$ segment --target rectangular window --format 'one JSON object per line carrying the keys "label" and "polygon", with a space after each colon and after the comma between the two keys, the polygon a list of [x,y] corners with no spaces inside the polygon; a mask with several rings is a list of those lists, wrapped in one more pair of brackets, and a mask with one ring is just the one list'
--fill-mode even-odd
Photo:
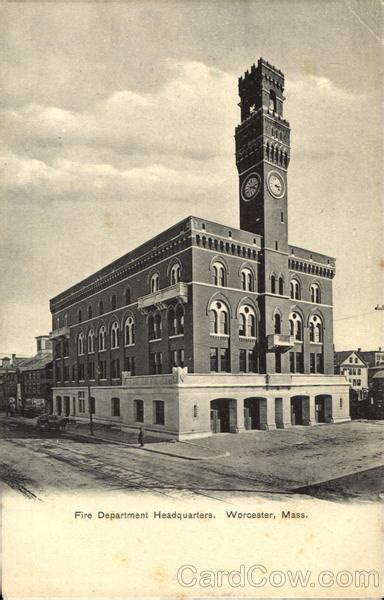
{"label": "rectangular window", "polygon": [[229,351],[227,348],[223,348],[221,349],[220,350],[220,371],[223,372],[228,372],[230,371],[229,362]]}
{"label": "rectangular window", "polygon": [[74,365],[72,365],[72,381],[76,381],[76,366]]}
{"label": "rectangular window", "polygon": [[317,354],[316,357],[316,372],[319,373],[323,373],[324,371],[323,359],[323,355],[321,354]]}
{"label": "rectangular window", "polygon": [[258,371],[258,356],[255,350],[249,350],[247,351],[248,363],[248,371],[251,372],[257,373]]}
{"label": "rectangular window", "polygon": [[63,378],[65,382],[69,381],[69,366],[67,365],[65,365],[63,369]]}
{"label": "rectangular window", "polygon": [[155,417],[155,424],[162,425],[166,424],[165,423],[164,404],[164,402],[163,401],[154,401]]}
{"label": "rectangular window", "polygon": [[284,214],[285,213],[281,212],[281,223],[284,223]]}
{"label": "rectangular window", "polygon": [[85,392],[80,391],[79,393],[78,391],[78,412],[80,413],[84,413],[85,411]]}
{"label": "rectangular window", "polygon": [[59,364],[56,364],[55,369],[55,376],[57,382],[61,381],[61,369]]}
{"label": "rectangular window", "polygon": [[153,374],[161,374],[162,370],[162,353],[158,352],[156,353],[150,353],[150,373]]}
{"label": "rectangular window", "polygon": [[296,372],[300,373],[304,373],[304,357],[303,352],[299,352],[297,353],[296,354]]}
{"label": "rectangular window", "polygon": [[294,352],[290,352],[289,354],[290,364],[290,372],[293,373],[295,372],[295,354]]}
{"label": "rectangular window", "polygon": [[138,422],[144,422],[144,402],[141,400],[135,400],[134,402],[135,416],[135,421]]}
{"label": "rectangular window", "polygon": [[90,397],[89,400],[89,412],[93,414],[95,414],[95,399],[94,397]]}
{"label": "rectangular window", "polygon": [[239,371],[241,372],[245,372],[247,371],[246,364],[246,359],[247,351],[244,349],[240,349],[239,354]]}
{"label": "rectangular window", "polygon": [[218,349],[216,348],[210,348],[210,371],[213,372],[218,372]]}
{"label": "rectangular window", "polygon": [[88,362],[88,378],[93,380],[94,378],[95,380],[95,365],[93,361],[89,361],[91,362]]}
{"label": "rectangular window", "polygon": [[117,417],[121,416],[120,415],[120,399],[118,398],[112,398],[111,401],[111,412],[112,416]]}
{"label": "rectangular window", "polygon": [[278,245],[278,241],[275,241],[275,250],[278,250],[279,246]]}
{"label": "rectangular window", "polygon": [[106,361],[104,360],[100,361],[99,362],[99,375],[100,379],[106,379],[107,376],[106,371]]}
{"label": "rectangular window", "polygon": [[112,359],[111,363],[112,373],[112,378],[114,379],[118,379],[120,376],[120,361],[117,357],[117,359]]}
{"label": "rectangular window", "polygon": [[79,380],[84,380],[84,363],[79,363],[78,366],[78,376]]}
{"label": "rectangular window", "polygon": [[131,357],[127,356],[124,359],[124,371],[126,371],[130,372],[133,377],[135,374],[135,357]]}
{"label": "rectangular window", "polygon": [[310,373],[315,373],[316,371],[316,355],[315,353],[311,353],[310,356]]}
{"label": "rectangular window", "polygon": [[193,417],[196,418],[198,417],[198,405],[194,405],[193,410]]}

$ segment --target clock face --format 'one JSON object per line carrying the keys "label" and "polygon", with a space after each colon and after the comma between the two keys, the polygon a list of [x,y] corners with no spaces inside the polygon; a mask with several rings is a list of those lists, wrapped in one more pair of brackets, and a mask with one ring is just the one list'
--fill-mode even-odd
{"label": "clock face", "polygon": [[260,190],[261,184],[260,176],[256,173],[250,173],[244,180],[241,187],[241,196],[244,202],[248,202],[252,200],[257,195]]}
{"label": "clock face", "polygon": [[276,198],[280,198],[284,195],[285,191],[285,184],[283,178],[276,172],[271,172],[268,177],[268,188],[271,194]]}

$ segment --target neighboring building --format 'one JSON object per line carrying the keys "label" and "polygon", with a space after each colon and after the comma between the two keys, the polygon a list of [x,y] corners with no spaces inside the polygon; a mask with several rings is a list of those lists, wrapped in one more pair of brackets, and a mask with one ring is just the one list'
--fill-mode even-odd
{"label": "neighboring building", "polygon": [[368,404],[367,411],[369,418],[374,419],[384,419],[384,371],[383,369],[376,372],[373,376],[372,380],[372,384],[370,387],[368,395]]}
{"label": "neighboring building", "polygon": [[52,345],[49,336],[36,336],[37,354],[31,358],[24,360],[19,367],[19,378],[21,389],[21,403],[22,409],[34,407],[39,408],[46,407],[52,409],[52,385],[53,381],[52,368]]}
{"label": "neighboring building", "polygon": [[0,356],[0,411],[5,411],[9,401],[16,410],[18,406],[18,399],[20,398],[19,373],[19,366],[27,357],[19,357],[12,353],[10,358],[8,355]]}
{"label": "neighboring building", "polygon": [[360,351],[345,351],[335,352],[335,373],[340,374],[345,376],[350,385],[352,390],[356,392],[355,396],[358,401],[362,400],[366,395],[368,391],[368,365],[362,357]]}
{"label": "neighboring building", "polygon": [[373,378],[378,371],[384,367],[384,352],[380,346],[378,350],[370,351],[360,351],[360,353],[363,358],[368,365],[368,389],[372,386],[373,382]]}
{"label": "neighboring building", "polygon": [[290,154],[290,125],[283,117],[284,75],[261,58],[239,81],[241,122],[236,131],[236,162],[239,173],[240,211],[240,229],[190,216],[52,299],[50,303],[53,327],[51,336],[54,346],[54,411],[86,419],[90,408],[98,421],[134,429],[142,426],[158,434],[182,438],[206,436],[216,432],[230,432],[349,420],[349,387],[344,377],[334,375],[333,358],[332,283],[335,272],[335,259],[288,244],[287,172]]}

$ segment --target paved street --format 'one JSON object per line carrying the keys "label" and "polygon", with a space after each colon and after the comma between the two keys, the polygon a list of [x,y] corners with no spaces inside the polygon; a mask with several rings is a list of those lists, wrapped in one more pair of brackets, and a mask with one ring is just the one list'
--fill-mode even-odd
{"label": "paved street", "polygon": [[378,422],[359,422],[313,427],[300,427],[269,432],[257,431],[236,435],[217,435],[212,438],[193,442],[217,451],[230,450],[230,455],[210,460],[192,461],[147,451],[137,447],[117,445],[83,437],[74,433],[39,432],[29,424],[0,418],[4,449],[0,466],[0,479],[9,487],[29,497],[42,498],[51,491],[96,491],[126,490],[132,493],[149,492],[163,497],[182,498],[200,495],[220,500],[251,493],[280,498],[297,492],[325,497],[376,499],[382,490],[381,479],[382,424]]}

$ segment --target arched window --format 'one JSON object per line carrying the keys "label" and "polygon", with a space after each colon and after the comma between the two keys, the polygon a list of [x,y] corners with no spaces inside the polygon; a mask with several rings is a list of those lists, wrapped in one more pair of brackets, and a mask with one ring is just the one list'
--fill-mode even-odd
{"label": "arched window", "polygon": [[131,295],[130,288],[127,288],[125,292],[125,304],[128,305],[131,303]]}
{"label": "arched window", "polygon": [[302,320],[299,314],[295,312],[292,312],[289,317],[290,329],[290,335],[293,336],[296,341],[302,341],[303,337],[303,333]]}
{"label": "arched window", "polygon": [[64,321],[62,322],[64,322],[64,326],[67,326],[68,324],[68,316],[66,312],[64,315],[64,319],[63,317]]}
{"label": "arched window", "polygon": [[225,268],[222,263],[217,262],[213,264],[212,270],[213,274],[213,281],[214,285],[222,287],[225,287],[226,283],[226,275]]}
{"label": "arched window", "polygon": [[148,329],[149,339],[153,340],[156,339],[160,339],[162,334],[162,325],[161,314],[159,313],[155,313],[154,315],[150,315],[148,319]]}
{"label": "arched window", "polygon": [[116,295],[112,295],[111,298],[111,309],[114,310],[116,309],[117,305],[117,300]]}
{"label": "arched window", "polygon": [[115,348],[119,347],[119,325],[117,321],[116,321],[112,323],[111,332],[111,348]]}
{"label": "arched window", "polygon": [[280,334],[281,332],[281,318],[280,314],[276,312],[274,316],[274,333],[276,334]]}
{"label": "arched window", "polygon": [[269,97],[269,109],[273,111],[274,112],[276,112],[277,103],[276,102],[276,95],[274,91],[275,90],[270,90]]}
{"label": "arched window", "polygon": [[100,351],[104,351],[106,348],[106,331],[105,326],[101,326],[99,330],[98,341],[99,352]]}
{"label": "arched window", "polygon": [[92,328],[88,333],[88,338],[87,349],[88,353],[93,353],[94,351],[94,332]]}
{"label": "arched window", "polygon": [[77,339],[77,351],[78,355],[83,355],[84,353],[84,335],[81,331]]}
{"label": "arched window", "polygon": [[239,313],[239,335],[242,336],[256,338],[256,317],[255,312],[253,308],[247,305],[241,307]]}
{"label": "arched window", "polygon": [[179,263],[175,263],[172,267],[171,269],[170,276],[170,285],[174,285],[180,282],[181,276],[181,268]]}
{"label": "arched window", "polygon": [[272,275],[271,278],[271,293],[274,294],[276,293],[276,279],[275,275]]}
{"label": "arched window", "polygon": [[246,291],[254,291],[254,286],[253,275],[250,269],[246,268],[243,268],[241,272],[241,279],[242,289]]}
{"label": "arched window", "polygon": [[314,315],[310,317],[309,325],[310,331],[310,341],[313,342],[318,343],[322,343],[323,341],[323,326],[322,321],[320,317],[316,315]]}
{"label": "arched window", "polygon": [[320,287],[318,284],[314,283],[315,284],[312,284],[310,289],[311,293],[311,302],[314,303],[320,303],[321,301]]}
{"label": "arched window", "polygon": [[92,319],[93,314],[92,307],[90,304],[88,307],[88,319]]}
{"label": "arched window", "polygon": [[55,320],[55,325],[56,329],[59,329],[60,327],[60,319],[58,316]]}
{"label": "arched window", "polygon": [[99,305],[99,313],[101,316],[104,312],[104,305],[102,300],[100,300]]}
{"label": "arched window", "polygon": [[282,295],[284,294],[284,281],[282,276],[280,276],[278,280],[279,294]]}
{"label": "arched window", "polygon": [[134,345],[135,341],[135,327],[134,320],[132,316],[129,316],[126,320],[124,326],[124,342],[126,346],[130,345]]}
{"label": "arched window", "polygon": [[78,312],[78,321],[79,323],[82,322],[82,313],[81,308]]}
{"label": "arched window", "polygon": [[153,293],[159,290],[159,275],[156,271],[151,277],[150,282],[150,289],[151,293]]}
{"label": "arched window", "polygon": [[290,283],[290,295],[291,299],[296,299],[300,300],[301,298],[301,290],[299,282],[295,279],[292,279]]}
{"label": "arched window", "polygon": [[210,333],[212,334],[229,335],[229,314],[227,306],[223,302],[219,301],[215,301],[211,303],[209,311]]}

